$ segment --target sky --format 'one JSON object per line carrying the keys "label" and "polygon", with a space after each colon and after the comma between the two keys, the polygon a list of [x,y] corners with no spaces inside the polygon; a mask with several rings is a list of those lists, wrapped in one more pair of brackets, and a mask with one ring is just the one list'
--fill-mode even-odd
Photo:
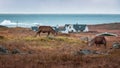
{"label": "sky", "polygon": [[120,0],[0,0],[0,13],[33,13],[38,14],[36,13],[41,14],[120,14]]}

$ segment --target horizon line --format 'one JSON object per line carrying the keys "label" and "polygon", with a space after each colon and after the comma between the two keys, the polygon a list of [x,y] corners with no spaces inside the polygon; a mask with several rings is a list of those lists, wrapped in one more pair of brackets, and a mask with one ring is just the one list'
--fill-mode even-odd
{"label": "horizon line", "polygon": [[33,12],[34,13],[28,12],[29,13],[25,12],[14,12],[16,13],[10,12],[0,12],[0,14],[120,14],[120,13],[39,13],[35,12],[37,13]]}

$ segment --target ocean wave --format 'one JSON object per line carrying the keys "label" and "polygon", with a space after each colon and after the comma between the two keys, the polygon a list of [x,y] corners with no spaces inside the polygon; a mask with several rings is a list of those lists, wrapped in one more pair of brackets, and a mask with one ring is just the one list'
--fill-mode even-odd
{"label": "ocean wave", "polygon": [[25,27],[29,28],[33,26],[37,26],[42,25],[44,24],[38,23],[23,23],[17,22],[13,22],[10,20],[5,20],[1,22],[0,25],[10,27]]}

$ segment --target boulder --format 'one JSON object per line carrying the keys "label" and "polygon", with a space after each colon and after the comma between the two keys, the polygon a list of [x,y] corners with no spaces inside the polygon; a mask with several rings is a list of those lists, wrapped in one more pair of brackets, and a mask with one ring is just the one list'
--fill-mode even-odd
{"label": "boulder", "polygon": [[75,55],[91,55],[96,54],[101,55],[99,54],[108,55],[108,52],[101,51],[93,50],[83,49],[85,50],[80,50],[75,53]]}
{"label": "boulder", "polygon": [[0,54],[8,54],[9,53],[8,49],[4,47],[1,45],[0,46]]}
{"label": "boulder", "polygon": [[116,42],[114,44],[113,42],[112,48],[116,49],[120,49],[120,43]]}
{"label": "boulder", "polygon": [[77,55],[86,55],[93,54],[93,51],[87,49],[83,50],[77,51]]}
{"label": "boulder", "polygon": [[22,52],[18,49],[15,49],[10,52],[13,54],[20,54]]}
{"label": "boulder", "polygon": [[18,49],[14,49],[11,51],[10,51],[6,48],[1,45],[0,46],[0,55],[13,54],[25,54],[23,53]]}

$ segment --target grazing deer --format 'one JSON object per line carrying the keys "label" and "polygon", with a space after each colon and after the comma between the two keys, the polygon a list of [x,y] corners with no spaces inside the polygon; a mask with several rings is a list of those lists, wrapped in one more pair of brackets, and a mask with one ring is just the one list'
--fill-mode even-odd
{"label": "grazing deer", "polygon": [[54,36],[55,35],[58,34],[56,32],[52,27],[48,26],[39,26],[38,30],[35,36],[37,36],[39,33],[39,37],[41,32],[44,33],[48,33],[47,37],[48,36],[49,36],[51,32]]}
{"label": "grazing deer", "polygon": [[105,37],[103,36],[96,36],[95,38],[90,41],[88,45],[90,46],[96,44],[96,46],[100,46],[102,43],[106,49],[106,42],[107,44]]}

